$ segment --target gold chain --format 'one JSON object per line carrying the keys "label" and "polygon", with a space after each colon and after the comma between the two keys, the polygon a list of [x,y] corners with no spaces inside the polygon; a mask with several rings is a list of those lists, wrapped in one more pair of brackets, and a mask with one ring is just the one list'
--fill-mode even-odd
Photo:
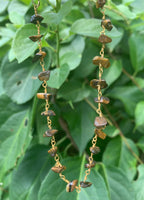
{"label": "gold chain", "polygon": [[[90,175],[91,171],[91,166],[93,163],[94,162],[93,158],[93,154],[92,152],[88,159],[90,168],[89,166],[88,168],[85,172],[84,182],[86,182],[88,175]],[[56,162],[55,166],[58,167],[63,167],[61,163],[60,162],[60,158],[58,154],[56,153],[54,157],[55,162]],[[40,0],[38,0],[38,4],[34,3],[34,0],[32,0],[33,6],[34,4],[34,9],[35,15],[38,15],[37,10],[40,5]],[[70,183],[70,181],[66,179],[65,175],[61,174],[63,173],[61,171],[59,174],[60,179],[61,179],[68,184]],[[56,145],[56,143],[55,136],[52,136],[51,141],[51,145],[53,150],[55,149]],[[102,76],[103,72],[103,68],[101,64],[99,66],[99,81],[101,81]],[[52,122],[49,116],[47,116],[47,124],[49,129],[51,130],[52,128]],[[40,59],[40,63],[43,73],[45,70],[45,65],[43,57]],[[48,86],[46,81],[44,80],[42,84],[42,86],[44,89],[44,93],[47,94],[47,88]],[[93,137],[92,142],[92,148],[96,146],[97,140],[97,134]],[[100,101],[102,94],[100,85],[98,85],[98,101]],[[49,99],[46,99],[45,107],[45,111],[47,111],[48,112],[50,107],[49,103]],[[101,106],[101,103],[98,103],[98,107],[97,112],[101,118],[102,115]],[[37,21],[36,26],[37,30],[37,34],[40,35],[40,23],[41,22]],[[100,56],[103,57],[104,57],[104,55],[105,45],[103,44],[100,52]],[[40,38],[38,41],[39,50],[41,53],[42,49],[42,43]],[[76,192],[79,193],[81,192],[81,186],[80,184],[77,186],[75,186]],[[103,30],[100,32],[100,36],[102,34],[105,34],[105,28],[106,27],[102,26]],[[102,9],[103,18],[101,19],[105,19],[105,9]]]}
{"label": "gold chain", "polygon": [[[99,81],[101,81],[102,76],[103,72],[103,68],[101,64],[99,64]],[[104,56],[105,44],[102,44],[102,46],[100,51],[100,55],[103,59]],[[102,94],[101,89],[99,84],[98,86],[98,101],[101,101],[100,100],[102,96]],[[98,113],[100,117],[102,117],[101,104],[100,102],[98,104],[97,114]],[[105,18],[105,8],[101,9],[101,12],[103,15],[102,19],[104,20]],[[102,29],[103,29],[100,33],[100,35],[104,34],[105,36],[105,28],[102,24]]]}

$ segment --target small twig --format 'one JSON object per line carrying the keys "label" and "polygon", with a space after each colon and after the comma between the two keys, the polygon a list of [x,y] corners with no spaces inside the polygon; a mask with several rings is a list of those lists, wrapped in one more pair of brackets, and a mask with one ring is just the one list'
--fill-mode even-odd
{"label": "small twig", "polygon": [[127,18],[124,14],[117,10],[116,10],[109,6],[105,5],[104,7],[112,11],[123,18],[125,21],[128,26],[129,24],[129,22]]}
{"label": "small twig", "polygon": [[95,17],[94,14],[92,7],[90,3],[90,1],[88,1],[88,3],[90,14],[91,18],[94,18]]}
{"label": "small twig", "polygon": [[144,93],[144,91],[136,81],[134,77],[131,75],[123,68],[123,70],[122,70],[125,75],[135,84],[142,93]]}
{"label": "small twig", "polygon": [[121,136],[125,143],[127,147],[132,154],[140,164],[143,164],[143,162],[136,154],[132,149],[127,141],[127,140],[121,130],[119,126],[116,121],[115,121],[113,117],[105,105],[104,108],[110,118],[114,125],[119,131],[119,135]]}
{"label": "small twig", "polygon": [[69,130],[67,122],[61,117],[59,118],[59,122],[62,128],[65,132],[67,137],[71,142],[73,146],[74,146],[77,151],[79,151],[77,144],[76,144],[71,135]]}
{"label": "small twig", "polygon": [[57,61],[57,66],[59,69],[60,65],[60,58],[59,54],[60,48],[60,42],[59,29],[59,25],[57,25],[56,36],[56,41],[57,45],[56,49]]}

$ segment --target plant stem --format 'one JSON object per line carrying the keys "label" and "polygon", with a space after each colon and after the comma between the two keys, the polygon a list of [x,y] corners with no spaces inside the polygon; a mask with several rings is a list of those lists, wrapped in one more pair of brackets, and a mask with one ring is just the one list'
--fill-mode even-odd
{"label": "plant stem", "polygon": [[59,25],[57,25],[56,36],[56,44],[57,44],[56,48],[57,62],[57,66],[59,69],[60,65],[60,58],[59,54],[60,48],[60,42],[59,29]]}
{"label": "plant stem", "polygon": [[129,78],[130,78],[130,79],[137,87],[143,94],[144,92],[144,91],[136,81],[134,77],[131,75],[123,68],[123,70],[122,70],[125,75]]}
{"label": "plant stem", "polygon": [[104,7],[112,11],[118,15],[120,15],[125,21],[128,26],[129,24],[129,22],[127,18],[124,14],[117,10],[116,10],[109,6],[105,5]]}
{"label": "plant stem", "polygon": [[[59,54],[60,48],[60,40],[59,29],[59,25],[57,25],[56,30],[56,50],[57,64],[57,68],[61,67],[60,66],[60,58]],[[56,0],[56,12],[58,13],[60,9],[61,5],[61,0]]]}
{"label": "plant stem", "polygon": [[132,149],[129,144],[126,138],[122,132],[119,126],[109,111],[105,105],[104,104],[104,108],[111,120],[116,128],[119,130],[119,134],[122,138],[127,147],[132,154],[140,164],[143,164],[143,162]]}
{"label": "plant stem", "polygon": [[60,116],[59,121],[60,125],[65,132],[67,137],[71,142],[71,143],[75,148],[78,152],[79,150],[77,144],[76,144],[71,135],[69,130],[67,122],[61,117]]}

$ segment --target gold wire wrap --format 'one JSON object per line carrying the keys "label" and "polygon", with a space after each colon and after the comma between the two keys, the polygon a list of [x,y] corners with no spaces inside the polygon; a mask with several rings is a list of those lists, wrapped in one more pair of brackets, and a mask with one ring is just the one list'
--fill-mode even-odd
{"label": "gold wire wrap", "polygon": [[[54,158],[55,162],[56,162],[55,166],[62,167],[62,165],[60,162],[60,158],[58,154],[56,154]],[[37,14],[37,10],[40,5],[40,0],[38,0],[38,4],[34,3],[34,0],[32,0],[33,6],[34,4],[34,11],[36,16]],[[85,172],[84,182],[86,182],[88,175],[90,175],[91,169],[92,168],[87,168]],[[60,179],[61,179],[68,184],[70,183],[70,181],[66,179],[65,175],[64,175],[61,173],[59,173],[59,175]],[[55,136],[52,136],[51,141],[52,150],[53,149],[55,149],[56,143]],[[99,80],[101,80],[103,72],[103,68],[100,63],[99,68]],[[52,129],[52,122],[49,116],[47,118],[47,124],[49,129]],[[42,71],[45,71],[45,65],[44,60],[42,57],[40,60],[40,64],[42,68]],[[48,86],[46,81],[43,81],[42,86],[44,89],[44,93],[47,93],[47,88]],[[92,140],[92,147],[95,147],[97,142],[97,135],[95,135]],[[99,115],[100,116],[102,116],[101,105],[102,104],[98,103],[98,107],[97,112]],[[99,101],[102,95],[101,89],[99,84],[98,89],[98,99]],[[93,159],[93,154],[92,152],[88,159],[90,165],[92,164],[94,160]],[[100,53],[101,57],[104,57],[104,52],[105,46],[103,43]],[[40,24],[38,20],[36,26],[37,30],[37,34],[40,35]],[[48,99],[46,99],[45,110],[48,111],[50,107]],[[40,38],[38,42],[39,49],[40,53],[42,50],[42,43]],[[80,184],[77,186],[75,186],[76,192],[79,193],[81,192],[81,188]],[[103,30],[100,32],[100,36],[102,34],[105,34],[105,28],[106,27],[102,26]],[[105,9],[102,9],[101,11],[103,15],[103,18],[101,19],[105,19]]]}

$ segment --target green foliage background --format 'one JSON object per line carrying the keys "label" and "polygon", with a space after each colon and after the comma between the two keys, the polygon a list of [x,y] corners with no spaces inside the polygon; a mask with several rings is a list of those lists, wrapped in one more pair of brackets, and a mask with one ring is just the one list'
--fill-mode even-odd
{"label": "green foliage background", "polygon": [[[108,82],[109,86],[103,93],[111,99],[110,105],[103,107],[103,112],[110,125],[105,130],[107,135],[107,139],[103,141],[99,138],[98,143],[102,152],[94,157],[97,162],[96,167],[92,171],[88,179],[93,183],[92,187],[85,189],[78,195],[75,191],[72,193],[65,193],[65,183],[55,174],[50,169],[55,163],[46,152],[50,147],[50,139],[46,139],[41,136],[47,128],[46,121],[40,114],[44,109],[44,102],[36,98],[37,91],[42,91],[41,82],[36,78],[41,69],[39,62],[33,63],[32,59],[38,48],[37,44],[30,41],[28,37],[37,33],[35,25],[29,23],[31,15],[33,15],[33,7],[30,0],[0,0],[0,60],[1,64],[0,73],[0,183],[0,195],[2,200],[91,200],[144,200],[144,79],[144,0],[107,0],[106,9],[106,14],[111,20],[114,26],[113,30],[107,33],[114,41],[106,47],[106,55],[111,61],[111,67],[104,70],[103,78]],[[99,33],[101,29],[100,25],[102,16],[98,9],[95,8],[95,2],[86,0],[56,0],[41,0],[41,5],[39,11],[44,18],[41,31],[44,35],[42,42],[44,48],[47,52],[47,56],[45,62],[46,69],[52,70],[50,79],[47,84],[54,89],[49,89],[54,95],[50,103],[52,109],[56,112],[57,116],[52,119],[53,127],[59,130],[56,136],[60,156],[62,163],[66,165],[67,169],[64,173],[69,180],[77,179],[82,180],[84,176],[84,166],[94,132],[94,127],[93,123],[96,115],[96,105],[93,98],[97,96],[97,91],[89,87],[89,81],[98,76],[98,68],[91,63],[94,56],[99,55],[101,45],[98,42]]]}

